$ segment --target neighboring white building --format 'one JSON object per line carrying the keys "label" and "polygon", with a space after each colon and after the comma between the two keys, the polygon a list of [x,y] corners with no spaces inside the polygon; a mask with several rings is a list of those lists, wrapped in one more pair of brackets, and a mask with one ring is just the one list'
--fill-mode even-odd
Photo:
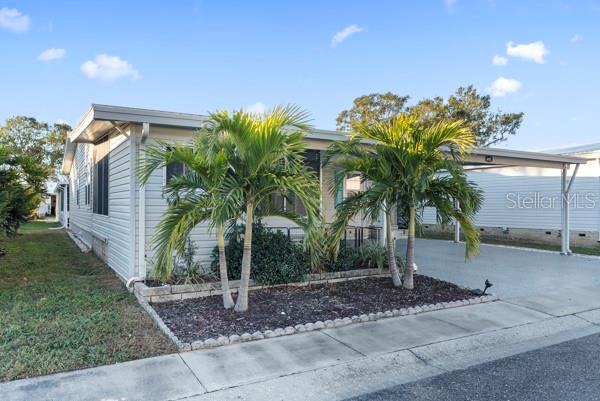
{"label": "neighboring white building", "polygon": [[[469,178],[481,187],[484,193],[484,200],[482,208],[476,217],[476,223],[483,235],[503,238],[534,240],[559,244],[561,235],[561,191],[560,170],[531,167],[481,168],[469,173]],[[586,164],[580,165],[570,194],[570,208],[571,242],[575,244],[596,245],[600,239],[600,143],[555,149],[546,153],[580,157],[589,159]],[[425,209],[423,219],[424,229],[434,231],[440,228],[435,224],[435,209]]]}
{"label": "neighboring white building", "polygon": [[[57,186],[57,214],[60,222],[75,236],[95,252],[123,279],[145,276],[152,269],[152,238],[155,228],[167,206],[162,191],[168,175],[176,171],[155,171],[145,186],[140,186],[136,173],[138,160],[143,157],[146,146],[158,140],[189,141],[206,118],[199,115],[93,104],[68,136],[62,168],[66,179]],[[355,179],[348,176],[341,189],[330,191],[336,173],[330,168],[320,166],[321,153],[332,141],[346,139],[345,133],[315,129],[306,135],[307,164],[317,172],[321,182],[321,197],[322,213],[328,223],[332,219],[336,206],[347,193],[357,189]],[[534,166],[556,169],[585,161],[574,157],[486,148],[474,150],[468,162],[487,165],[504,164]],[[197,249],[201,262],[207,263],[217,242],[204,224],[194,230],[191,237]],[[278,227],[289,225],[286,221],[271,219],[266,223]],[[377,225],[378,222],[356,220],[355,225]]]}

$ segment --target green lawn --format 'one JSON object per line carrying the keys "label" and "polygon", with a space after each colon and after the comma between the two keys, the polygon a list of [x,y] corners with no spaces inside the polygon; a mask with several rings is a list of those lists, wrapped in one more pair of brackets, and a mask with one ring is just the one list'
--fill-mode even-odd
{"label": "green lawn", "polygon": [[[529,241],[521,241],[506,239],[496,239],[481,237],[481,243],[500,245],[512,246],[547,250],[556,251],[560,251],[561,249],[559,245],[546,244],[544,243]],[[572,244],[571,249],[574,254],[582,254],[587,255],[600,256],[600,244],[592,247],[573,246]],[[422,238],[450,240],[454,238],[453,234],[445,233],[423,233],[419,236]],[[465,240],[464,239],[461,235],[461,240]]]}
{"label": "green lawn", "polygon": [[85,254],[81,253],[62,230],[54,231],[48,230],[49,224],[42,222],[33,222],[25,225],[16,239],[0,238],[0,248],[6,250],[6,255],[0,258],[0,381],[9,380],[118,362],[174,352],[176,347],[153,325],[151,318],[139,307],[134,296],[127,292],[123,284],[110,269],[91,253]]}

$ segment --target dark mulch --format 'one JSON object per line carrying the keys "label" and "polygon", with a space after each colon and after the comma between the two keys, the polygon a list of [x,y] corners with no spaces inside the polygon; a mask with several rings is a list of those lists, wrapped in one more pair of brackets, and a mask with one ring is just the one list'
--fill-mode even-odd
{"label": "dark mulch", "polygon": [[284,287],[250,291],[249,296],[250,310],[242,315],[222,308],[222,296],[217,296],[164,303],[158,303],[152,305],[167,325],[181,341],[187,342],[236,334],[251,333],[318,321],[322,321],[420,305],[466,299],[475,295],[472,291],[463,289],[453,284],[426,276],[415,275],[415,290],[407,290],[393,286],[390,278],[367,278],[329,284],[323,284],[300,287]]}

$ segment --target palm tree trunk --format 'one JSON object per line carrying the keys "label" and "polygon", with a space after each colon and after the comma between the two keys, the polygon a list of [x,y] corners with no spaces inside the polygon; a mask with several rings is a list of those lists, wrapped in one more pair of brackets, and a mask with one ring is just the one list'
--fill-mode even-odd
{"label": "palm tree trunk", "polygon": [[240,285],[236,304],[234,310],[237,312],[245,312],[248,308],[248,291],[251,266],[251,249],[252,239],[253,217],[254,207],[252,202],[248,202],[247,207],[243,250]]}
{"label": "palm tree trunk", "polygon": [[414,274],[414,258],[415,236],[416,207],[412,206],[410,207],[409,218],[407,244],[406,261],[406,265],[403,284],[405,289],[413,289],[414,287],[413,272]]}
{"label": "palm tree trunk", "polygon": [[396,261],[395,252],[395,248],[394,239],[392,236],[392,221],[391,208],[387,208],[385,212],[386,224],[386,243],[388,254],[388,260],[389,268],[394,286],[398,287],[402,285]]}
{"label": "palm tree trunk", "polygon": [[223,226],[219,224],[217,227],[217,237],[219,256],[219,271],[221,283],[221,288],[223,299],[223,305],[225,309],[229,309],[234,306],[234,302],[232,298],[228,280],[227,261],[226,262],[225,247],[224,230]]}

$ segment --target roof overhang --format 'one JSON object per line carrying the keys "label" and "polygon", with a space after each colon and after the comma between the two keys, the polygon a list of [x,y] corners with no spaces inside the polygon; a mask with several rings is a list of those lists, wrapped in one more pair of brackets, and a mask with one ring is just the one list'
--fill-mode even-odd
{"label": "roof overhang", "polygon": [[506,149],[494,148],[474,148],[464,161],[464,164],[473,168],[494,166],[498,167],[513,166],[551,168],[563,168],[564,165],[579,164],[583,164],[587,163],[588,159],[579,157],[563,155]]}
{"label": "roof overhang", "polygon": [[[94,143],[106,135],[112,130],[125,124],[136,124],[147,123],[154,125],[195,130],[201,127],[208,117],[203,115],[126,107],[96,104],[92,104],[68,136],[62,167],[63,174],[68,174],[71,169],[77,143]],[[493,148],[475,148],[464,163],[477,169],[477,166],[521,166],[551,168],[561,168],[565,165],[586,163],[588,159],[547,153],[518,151],[514,150]],[[313,129],[305,136],[309,139],[328,142],[348,139],[348,134],[343,132],[317,129]]]}

